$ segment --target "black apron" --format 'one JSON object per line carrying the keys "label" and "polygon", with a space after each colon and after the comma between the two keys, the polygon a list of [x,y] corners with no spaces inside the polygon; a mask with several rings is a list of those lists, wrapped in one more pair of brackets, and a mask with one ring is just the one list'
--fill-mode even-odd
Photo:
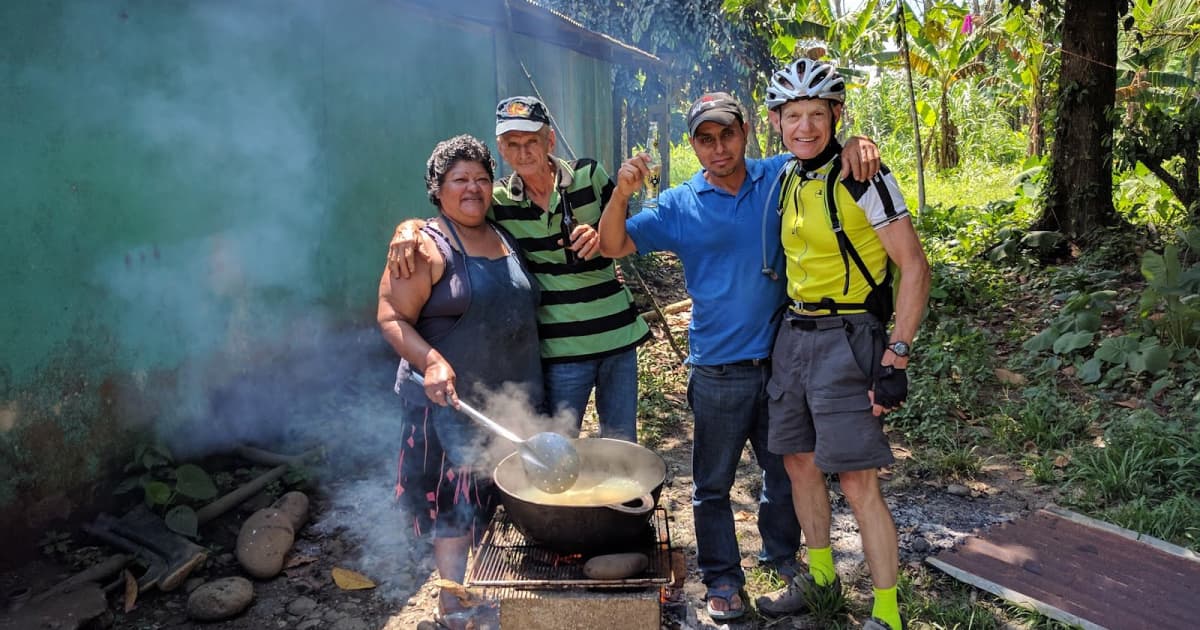
{"label": "black apron", "polygon": [[[452,327],[435,339],[425,339],[447,359],[456,374],[456,393],[470,404],[481,403],[484,390],[498,391],[505,383],[514,383],[527,393],[534,410],[541,410],[544,396],[536,313],[539,300],[539,289],[534,277],[525,269],[515,240],[489,222],[505,243],[509,252],[506,256],[494,260],[484,257],[468,256],[452,222],[443,215],[443,221],[458,245],[458,251],[469,287],[469,302],[467,308]],[[430,418],[443,447],[451,461],[458,465],[467,465],[478,459],[482,452],[479,447],[491,433],[451,407],[442,407],[431,402],[422,387],[408,379],[411,368],[405,360],[400,362],[395,389],[413,408],[429,408]]]}

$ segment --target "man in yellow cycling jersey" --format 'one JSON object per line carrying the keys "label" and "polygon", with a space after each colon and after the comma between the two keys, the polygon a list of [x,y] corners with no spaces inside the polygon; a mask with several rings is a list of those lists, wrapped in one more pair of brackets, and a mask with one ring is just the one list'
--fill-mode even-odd
{"label": "man in yellow cycling jersey", "polygon": [[[836,473],[857,521],[875,592],[872,616],[862,627],[868,630],[903,630],[896,598],[898,547],[895,526],[880,489],[876,469],[894,462],[880,416],[899,407],[906,400],[909,351],[928,298],[930,275],[928,263],[895,179],[885,166],[866,183],[837,177],[842,148],[834,134],[844,106],[845,83],[832,65],[803,57],[774,73],[767,91],[768,115],[795,159],[788,165],[780,198],[780,237],[785,254],[789,309],[773,346],[773,374],[767,385],[769,416],[768,450],[782,456],[791,483],[794,506],[805,537],[809,571],[796,576],[786,588],[758,599],[759,608],[769,615],[802,612],[812,589],[840,588],[832,558],[830,539],[831,510],[824,473]],[[888,333],[893,307],[891,263],[900,269],[894,323]]]}

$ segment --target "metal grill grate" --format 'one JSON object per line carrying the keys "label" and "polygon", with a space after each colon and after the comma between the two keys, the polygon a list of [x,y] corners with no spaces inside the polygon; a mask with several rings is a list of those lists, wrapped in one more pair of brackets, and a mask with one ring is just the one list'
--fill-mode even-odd
{"label": "metal grill grate", "polygon": [[618,580],[597,580],[589,578],[582,571],[587,558],[580,555],[564,555],[527,543],[525,537],[512,523],[501,506],[490,523],[474,556],[466,580],[468,586],[532,589],[584,587],[607,589],[631,588],[666,585],[671,581],[671,546],[665,509],[656,507],[648,525],[644,544],[627,551],[645,553],[650,562],[647,570],[637,576]]}

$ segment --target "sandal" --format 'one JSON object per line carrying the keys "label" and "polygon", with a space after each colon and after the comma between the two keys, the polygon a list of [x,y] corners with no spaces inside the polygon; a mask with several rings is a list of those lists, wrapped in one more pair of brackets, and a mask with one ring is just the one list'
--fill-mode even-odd
{"label": "sandal", "polygon": [[[706,601],[706,611],[713,621],[726,621],[740,618],[745,614],[746,610],[740,586],[730,583],[725,583],[709,587],[705,597]],[[726,610],[718,610],[713,607],[713,599],[725,601],[728,606]]]}

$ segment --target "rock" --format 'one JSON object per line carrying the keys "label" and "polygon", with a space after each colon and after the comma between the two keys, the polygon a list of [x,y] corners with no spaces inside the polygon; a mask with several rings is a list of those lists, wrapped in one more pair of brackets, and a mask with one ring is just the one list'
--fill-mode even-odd
{"label": "rock", "polygon": [[914,537],[911,544],[912,551],[916,553],[928,553],[932,548],[929,542],[922,537]]}
{"label": "rock", "polygon": [[244,522],[237,538],[236,555],[244,570],[253,577],[263,579],[271,578],[279,574],[283,567],[285,557],[294,542],[294,532],[289,515],[270,507],[254,513]]}
{"label": "rock", "polygon": [[293,491],[285,494],[272,504],[272,507],[287,515],[292,525],[294,532],[298,532],[308,523],[310,502],[308,498],[304,493],[297,491]]}
{"label": "rock", "polygon": [[331,630],[370,630],[367,624],[362,620],[350,617],[345,617],[340,619],[331,626]]}
{"label": "rock", "polygon": [[318,604],[315,600],[307,597],[299,597],[288,604],[286,609],[289,614],[299,617],[303,617],[309,613],[315,610]]}
{"label": "rock", "polygon": [[316,619],[309,619],[300,623],[296,626],[296,630],[315,630],[324,626],[325,622],[324,620],[318,618]]}
{"label": "rock", "polygon": [[194,577],[188,579],[184,584],[184,592],[189,594],[193,592],[195,589],[204,584],[205,580],[202,578]]}
{"label": "rock", "polygon": [[946,492],[952,495],[965,497],[971,495],[971,490],[967,486],[959,484],[951,484],[946,487]]}
{"label": "rock", "polygon": [[194,590],[188,597],[187,611],[190,618],[201,621],[216,621],[230,618],[239,614],[249,606],[254,596],[253,584],[247,579],[235,576],[216,580],[202,585]]}

